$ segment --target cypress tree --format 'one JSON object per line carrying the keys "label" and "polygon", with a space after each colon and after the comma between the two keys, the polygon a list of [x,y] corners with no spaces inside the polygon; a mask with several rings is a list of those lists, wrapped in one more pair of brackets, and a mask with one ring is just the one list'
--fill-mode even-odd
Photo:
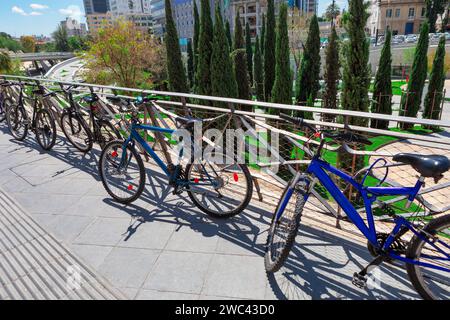
{"label": "cypress tree", "polygon": [[262,24],[260,46],[261,47],[260,50],[261,56],[263,59],[264,55],[265,37],[265,33],[266,23],[265,14],[263,14],[262,17]]}
{"label": "cypress tree", "polygon": [[229,49],[231,50],[232,46],[232,43],[231,30],[229,21],[227,19],[225,26],[226,35],[228,42]]}
{"label": "cypress tree", "polygon": [[268,0],[267,15],[267,20],[265,33],[264,46],[264,84],[265,100],[270,102],[270,97],[272,90],[275,78],[275,63],[276,65],[275,56],[275,26],[275,19],[274,0]]}
{"label": "cypress tree", "polygon": [[445,78],[444,64],[446,51],[445,46],[445,36],[442,36],[437,49],[435,55],[429,81],[428,91],[425,98],[423,118],[432,119],[439,119],[440,110],[443,94],[442,94]]}
{"label": "cypress tree", "polygon": [[186,77],[185,69],[181,58],[181,54],[177,32],[174,20],[172,14],[170,0],[165,0],[166,29],[165,39],[167,59],[167,66],[168,74],[169,86],[172,91],[179,92],[188,92],[187,82]]}
{"label": "cypress tree", "polygon": [[[323,99],[325,108],[333,109],[337,109],[337,104],[338,86],[340,75],[339,47],[336,30],[334,24],[332,28],[331,34],[328,39],[328,46],[326,50],[326,69],[324,74],[325,86],[325,90]],[[325,115],[325,121],[332,121],[335,117],[332,115]]]}
{"label": "cypress tree", "polygon": [[[320,87],[319,82],[320,66],[321,62],[320,53],[320,34],[318,22],[316,15],[313,15],[309,25],[308,35],[303,55],[301,64],[296,83],[296,100],[299,105],[305,105],[307,101],[310,97],[315,101],[318,91]],[[299,112],[299,116],[307,118],[311,118],[313,115],[309,113]]]}
{"label": "cypress tree", "polygon": [[244,48],[244,38],[242,26],[239,12],[238,12],[235,18],[235,22],[234,39],[234,46],[233,48],[234,50]]}
{"label": "cypress tree", "polygon": [[246,29],[245,33],[246,39],[246,47],[247,63],[249,75],[250,83],[254,82],[253,81],[252,66],[253,68],[253,52],[251,40],[250,29],[248,22],[246,24]]}
{"label": "cypress tree", "polygon": [[244,48],[244,38],[242,26],[239,13],[237,13],[235,20],[234,47],[232,55],[233,61],[235,78],[237,82],[238,92],[238,98],[243,99],[250,99],[250,89],[248,72],[247,63],[246,51]]}
{"label": "cypress tree", "polygon": [[[279,16],[277,29],[276,46],[276,55],[275,80],[271,96],[271,101],[277,103],[292,104],[292,85],[290,65],[290,55],[287,22],[287,3],[281,3],[279,11]],[[279,113],[279,109],[271,109],[272,113]]]}
{"label": "cypress tree", "polygon": [[192,45],[192,41],[189,40],[187,46],[187,55],[188,53],[187,68],[188,73],[189,87],[192,88],[193,88],[194,84],[194,78],[195,74],[194,69],[194,57]]}
{"label": "cypress tree", "polygon": [[196,70],[196,82],[195,93],[202,95],[211,95],[211,80],[210,67],[212,50],[213,34],[213,26],[211,18],[209,0],[201,0],[201,4],[200,27],[199,32],[198,55]]}
{"label": "cypress tree", "polygon": [[[196,1],[192,1],[194,2],[193,14],[194,18],[194,28],[193,43],[194,63],[194,70],[196,70],[197,66],[196,62],[198,58],[198,48],[199,34],[200,26],[199,15],[197,6]],[[195,79],[195,74],[194,77]]]}
{"label": "cypress tree", "polygon": [[[422,26],[418,42],[415,51],[411,74],[408,84],[406,97],[403,95],[400,110],[402,116],[416,117],[421,104],[423,89],[427,75],[427,56],[429,37],[428,39],[429,27],[426,21]],[[411,128],[414,124],[406,123],[402,123],[402,128],[405,129]]]}
{"label": "cypress tree", "polygon": [[[384,45],[382,49],[377,72],[375,78],[373,95],[372,100],[371,112],[375,113],[392,114],[392,102],[391,104],[392,96],[391,73],[391,34],[390,30],[387,30]],[[377,120],[371,120],[371,128],[387,129],[388,127],[389,121]]]}
{"label": "cypress tree", "polygon": [[[224,27],[219,3],[217,3],[215,13],[215,20],[213,42],[213,47],[211,59],[211,87],[213,96],[236,98],[237,94],[237,86],[232,67],[232,63],[230,57],[228,43]],[[224,106],[220,103],[216,103],[217,106]]]}
{"label": "cypress tree", "polygon": [[257,35],[255,45],[254,65],[253,66],[254,86],[257,100],[259,101],[263,101],[264,99],[264,83],[262,57],[261,58],[260,45],[259,38]]}
{"label": "cypress tree", "polygon": [[[345,58],[343,66],[343,81],[342,100],[341,105],[348,110],[367,112],[369,107],[368,90],[370,83],[370,70],[368,65],[369,53],[369,43],[366,38],[365,30],[364,30],[369,15],[367,11],[367,4],[362,0],[349,0],[349,8],[347,13],[348,19],[344,25],[349,36],[349,41],[343,47],[343,55]],[[350,117],[350,124],[363,126],[367,126],[368,120],[364,118]]]}

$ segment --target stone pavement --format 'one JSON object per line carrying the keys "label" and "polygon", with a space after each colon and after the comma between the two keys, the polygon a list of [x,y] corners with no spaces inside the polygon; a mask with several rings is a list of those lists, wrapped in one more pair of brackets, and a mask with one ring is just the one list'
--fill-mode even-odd
{"label": "stone pavement", "polygon": [[167,188],[165,177],[151,166],[147,169],[148,176],[146,189],[141,198],[131,205],[126,206],[113,202],[104,190],[97,173],[98,149],[83,156],[59,137],[53,151],[43,153],[31,134],[24,142],[12,141],[3,122],[0,127],[0,187],[29,213],[46,231],[51,233],[83,261],[130,299],[417,299],[417,295],[410,285],[405,270],[384,265],[376,277],[382,282],[371,290],[358,289],[351,284],[352,273],[360,270],[371,259],[363,243],[359,238],[330,227],[334,222],[325,216],[317,214],[318,208],[309,207],[296,245],[285,267],[273,276],[267,276],[264,270],[263,255],[272,208],[265,208],[255,199],[245,212],[229,220],[212,220],[195,208],[185,195],[173,196]]}

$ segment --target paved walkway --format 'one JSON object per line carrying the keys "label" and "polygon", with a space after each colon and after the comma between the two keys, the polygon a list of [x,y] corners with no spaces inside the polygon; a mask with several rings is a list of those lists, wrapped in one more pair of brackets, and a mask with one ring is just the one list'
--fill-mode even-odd
{"label": "paved walkway", "polygon": [[[0,186],[9,197],[13,198],[48,232],[69,247],[70,251],[101,275],[130,299],[414,299],[418,298],[408,281],[405,270],[387,266],[382,268],[378,276],[381,285],[369,291],[357,288],[350,283],[353,273],[360,270],[370,259],[364,244],[359,238],[333,228],[334,220],[318,214],[316,207],[308,207],[301,234],[286,266],[274,276],[267,276],[264,270],[263,255],[272,208],[261,208],[261,204],[255,199],[243,214],[228,220],[211,220],[192,205],[186,196],[173,196],[166,187],[165,178],[150,166],[148,170],[148,184],[143,196],[132,205],[125,206],[113,202],[104,190],[97,174],[98,150],[83,156],[59,137],[53,151],[47,153],[41,152],[32,135],[21,143],[11,141],[4,124],[0,124]],[[3,215],[5,209],[0,206]]]}

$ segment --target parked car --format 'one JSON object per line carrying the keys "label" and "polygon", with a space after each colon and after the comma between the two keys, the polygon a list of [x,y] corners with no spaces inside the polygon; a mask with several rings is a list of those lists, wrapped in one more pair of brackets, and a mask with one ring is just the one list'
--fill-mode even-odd
{"label": "parked car", "polygon": [[405,43],[413,43],[417,42],[418,37],[416,35],[410,34],[412,35],[407,35],[405,39]]}
{"label": "parked car", "polygon": [[405,37],[401,35],[397,35],[393,37],[391,42],[393,43],[391,44],[400,44],[404,42],[405,42]]}

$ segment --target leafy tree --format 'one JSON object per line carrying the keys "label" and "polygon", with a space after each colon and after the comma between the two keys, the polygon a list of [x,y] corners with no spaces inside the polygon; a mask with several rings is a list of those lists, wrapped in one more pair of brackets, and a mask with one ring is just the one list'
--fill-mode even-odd
{"label": "leafy tree", "polygon": [[[368,90],[370,83],[370,70],[368,65],[369,53],[369,43],[366,38],[365,30],[364,30],[369,15],[367,11],[368,4],[365,4],[363,0],[349,0],[348,18],[344,25],[350,39],[343,46],[343,55],[345,58],[343,66],[343,82],[342,99],[341,104],[344,109],[350,110],[367,112],[369,107]],[[355,117],[350,117],[350,124],[363,126],[367,126],[367,119]]]}
{"label": "leafy tree", "polygon": [[235,16],[234,45],[234,50],[232,54],[233,61],[235,78],[237,82],[238,94],[238,98],[243,99],[250,99],[250,85],[248,72],[246,51],[244,48],[245,43],[241,21],[239,13]]}
{"label": "leafy tree", "polygon": [[326,9],[325,13],[324,14],[325,19],[329,21],[336,19],[336,18],[340,13],[340,9],[339,5],[334,2],[332,2]]}
{"label": "leafy tree", "polygon": [[227,20],[225,24],[225,28],[226,34],[227,39],[230,50],[231,50],[233,44],[232,43],[231,30],[229,21]]}
{"label": "leafy tree", "polygon": [[88,49],[88,47],[86,39],[82,37],[78,36],[71,36],[73,37],[69,37],[68,40],[69,46],[71,51],[83,51]]}
{"label": "leafy tree", "polygon": [[[338,86],[340,75],[339,47],[338,39],[335,27],[333,25],[332,29],[331,34],[328,39],[328,46],[326,50],[326,69],[324,74],[325,86],[325,90],[323,100],[325,108],[333,109],[337,109],[338,105],[337,104]],[[326,120],[330,121],[334,118],[332,115],[326,115]]]}
{"label": "leafy tree", "polygon": [[188,59],[187,62],[187,70],[188,76],[189,86],[191,89],[194,85],[194,78],[195,74],[194,69],[194,55],[192,45],[192,41],[188,41],[187,48]]}
{"label": "leafy tree", "polygon": [[438,119],[440,114],[440,110],[443,94],[442,94],[445,78],[444,64],[446,52],[445,45],[445,36],[442,36],[439,43],[434,59],[429,81],[428,91],[425,98],[423,118],[432,119]]}
{"label": "leafy tree", "polygon": [[198,46],[200,27],[200,22],[198,10],[197,6],[196,1],[192,1],[194,2],[193,16],[194,14],[194,27],[193,44],[194,64],[194,71],[197,67],[197,61],[196,63],[198,56]]}
{"label": "leafy tree", "polygon": [[[305,105],[310,95],[314,102],[320,87],[319,82],[320,66],[321,62],[320,53],[320,32],[317,18],[314,14],[310,22],[309,30],[299,72],[296,83],[296,99],[298,104]],[[299,112],[299,116],[307,118],[311,118],[312,114],[309,113]]]}
{"label": "leafy tree", "polygon": [[260,48],[261,57],[263,58],[264,56],[265,37],[266,21],[265,14],[263,12],[262,17],[262,25],[261,29]]}
{"label": "leafy tree", "polygon": [[10,35],[4,32],[0,32],[0,48],[2,48],[6,49],[10,51],[16,52],[22,50],[23,50],[22,45],[17,41],[13,39],[12,38]]}
{"label": "leafy tree", "polygon": [[253,63],[253,78],[255,91],[257,100],[259,101],[263,101],[264,99],[264,84],[263,67],[261,54],[260,49],[260,45],[259,38],[257,35],[255,45],[255,53]]}
{"label": "leafy tree", "polygon": [[[392,114],[392,95],[391,72],[391,63],[392,59],[391,54],[391,31],[387,29],[384,45],[382,49],[377,72],[375,78],[373,95],[372,100],[371,112],[375,113]],[[388,127],[389,121],[377,120],[371,120],[371,128],[387,129]]]}
{"label": "leafy tree", "polygon": [[66,52],[70,50],[70,46],[69,46],[67,30],[64,26],[60,25],[59,25],[55,32],[54,31],[52,35],[55,41],[55,49],[58,51],[62,52]]}
{"label": "leafy tree", "polygon": [[196,85],[195,89],[196,93],[203,95],[211,95],[211,77],[210,70],[213,36],[213,26],[211,18],[209,0],[201,0],[201,5],[200,26],[199,33],[198,54],[198,58],[196,61]]}
{"label": "leafy tree", "polygon": [[[237,84],[234,76],[231,58],[229,52],[228,42],[225,31],[219,3],[217,3],[215,13],[215,19],[212,54],[211,59],[211,87],[213,96],[236,98],[237,94]],[[223,103],[214,103],[218,106],[223,106]]]}
{"label": "leafy tree", "polygon": [[165,0],[165,9],[166,27],[166,31],[164,40],[166,46],[167,62],[167,66],[169,86],[170,90],[177,92],[188,92],[188,89],[186,75],[181,56],[181,52],[179,44],[179,40],[175,23],[173,18],[170,0]]}
{"label": "leafy tree", "polygon": [[153,84],[161,81],[166,78],[165,50],[158,40],[149,36],[147,32],[142,32],[134,26],[133,22],[121,20],[117,20],[113,25],[100,29],[92,43],[90,43],[90,48],[83,57],[86,61],[86,67],[85,76],[87,81],[92,83],[107,84],[114,84],[125,87],[149,87]]}
{"label": "leafy tree", "polygon": [[426,8],[426,16],[428,20],[429,26],[429,32],[431,33],[435,33],[436,31],[436,23],[438,15],[442,15],[443,14],[447,4],[448,0],[425,0]]}
{"label": "leafy tree", "polygon": [[[440,32],[443,33],[444,33],[448,30],[446,30],[447,26],[449,23],[449,14],[450,8],[449,6],[445,12],[443,18],[442,16],[441,28]],[[450,6],[450,4],[448,5]]]}
{"label": "leafy tree", "polygon": [[270,102],[270,98],[275,78],[275,40],[276,42],[275,31],[276,26],[275,23],[275,19],[274,0],[268,0],[267,9],[267,19],[265,32],[264,47],[264,84],[265,100]]}
{"label": "leafy tree", "polygon": [[0,73],[9,74],[12,69],[12,61],[8,53],[0,51]]}
{"label": "leafy tree", "polygon": [[30,36],[22,36],[20,39],[21,44],[24,50],[24,52],[29,53],[34,53],[36,50],[36,41],[34,37]]}
{"label": "leafy tree", "polygon": [[[275,80],[271,96],[271,101],[276,103],[291,104],[292,102],[292,83],[290,65],[290,55],[287,22],[287,3],[281,3],[279,11],[279,15],[277,28],[276,49],[276,57]],[[279,109],[271,109],[272,113],[279,113]]]}
{"label": "leafy tree", "polygon": [[[415,53],[414,60],[410,77],[408,84],[406,95],[402,97],[402,100],[400,109],[403,116],[416,117],[421,103],[423,89],[427,75],[427,56],[429,37],[428,39],[429,27],[427,21],[422,25]],[[405,129],[412,127],[412,124],[408,123],[402,123],[402,128]]]}
{"label": "leafy tree", "polygon": [[247,63],[249,75],[250,82],[252,83],[253,81],[252,66],[253,68],[253,52],[251,40],[250,29],[248,22],[246,24],[245,38],[246,36],[246,47]]}

